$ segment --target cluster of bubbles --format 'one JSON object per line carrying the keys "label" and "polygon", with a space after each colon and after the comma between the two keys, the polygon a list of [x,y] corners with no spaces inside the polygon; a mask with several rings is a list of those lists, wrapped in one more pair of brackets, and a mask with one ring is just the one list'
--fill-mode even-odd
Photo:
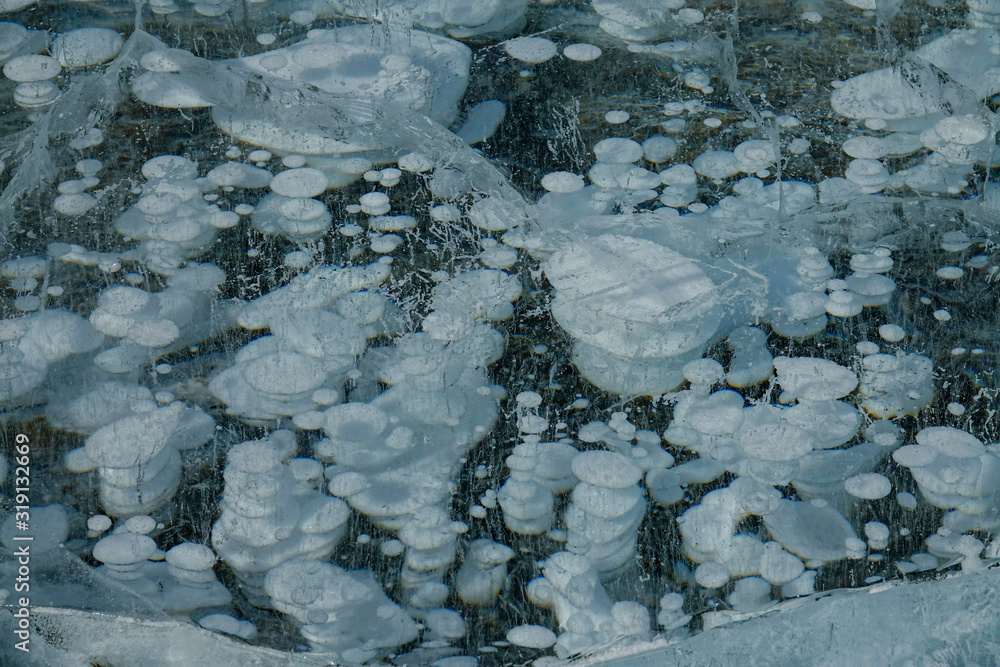
{"label": "cluster of bubbles", "polygon": [[[835,586],[834,563],[870,583],[956,566],[975,574],[1000,558],[1000,448],[991,429],[995,343],[990,337],[999,203],[993,194],[1000,38],[991,3],[969,2],[968,25],[943,27],[912,52],[887,42],[897,61],[831,84],[825,103],[851,127],[844,136],[825,135],[805,113],[781,115],[754,107],[710,8],[641,0],[450,2],[152,0],[101,26],[84,8],[44,20],[53,3],[0,0],[1,96],[20,129],[1,138],[5,292],[0,298],[0,405],[10,429],[30,431],[49,466],[34,479],[31,515],[38,561],[107,576],[158,613],[258,645],[305,651],[342,664],[551,664],[617,643],[672,639]],[[519,137],[524,90],[610,72],[627,61],[673,72],[677,86],[651,112],[641,89],[627,111],[596,95],[586,154],[561,163],[555,145],[583,136],[578,116],[547,145],[555,157],[518,175],[499,159],[506,137]],[[190,27],[229,30],[250,55],[197,50],[181,36]],[[820,140],[843,147],[832,171],[794,171],[796,158],[821,156]],[[39,580],[36,603],[72,607],[64,580]],[[13,512],[0,526],[0,557],[15,548]],[[819,31],[825,16],[808,10],[795,17],[802,31]],[[96,576],[90,584],[111,612],[120,599]],[[236,14],[274,31],[237,35]],[[892,10],[853,17],[878,23],[885,43]],[[130,148],[137,131],[164,136]],[[0,570],[12,582],[17,561],[5,559]],[[481,99],[506,87],[509,99]]]}

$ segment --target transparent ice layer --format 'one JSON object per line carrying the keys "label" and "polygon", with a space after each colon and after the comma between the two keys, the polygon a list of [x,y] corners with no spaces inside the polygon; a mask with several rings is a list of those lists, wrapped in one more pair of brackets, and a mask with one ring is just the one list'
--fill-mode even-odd
{"label": "transparent ice layer", "polygon": [[152,0],[145,2],[0,1],[0,281],[0,622],[4,665],[320,664],[479,665],[774,663],[997,662],[994,567],[1000,560],[1000,438],[995,427],[1000,206],[996,182],[1000,49],[995,6],[970,0],[964,8],[931,4],[589,1]]}

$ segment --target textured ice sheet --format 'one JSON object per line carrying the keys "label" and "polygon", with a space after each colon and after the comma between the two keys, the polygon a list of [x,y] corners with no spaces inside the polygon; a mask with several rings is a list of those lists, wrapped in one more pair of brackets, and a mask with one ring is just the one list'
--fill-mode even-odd
{"label": "textured ice sheet", "polygon": [[[34,624],[30,653],[25,654],[12,648],[12,642],[5,642],[0,651],[0,664],[53,667],[77,667],[85,664],[118,665],[134,667],[166,667],[196,665],[255,667],[283,667],[330,664],[328,659],[315,654],[289,653],[251,645],[201,628],[192,623],[166,619],[158,620],[132,618],[115,614],[43,607],[31,608]],[[0,628],[12,637],[12,616],[4,611],[0,617]]]}
{"label": "textured ice sheet", "polygon": [[[813,665],[836,666],[922,664],[995,664],[1000,652],[1000,617],[994,606],[1000,590],[1000,568],[982,574],[952,577],[945,580],[829,592],[789,601],[759,616],[708,630],[679,642],[658,641],[612,649],[573,664],[630,667],[651,667],[717,665]],[[751,614],[735,615],[744,620]]]}
{"label": "textured ice sheet", "polygon": [[[759,614],[734,614],[732,623],[706,631],[682,641],[670,643],[663,640],[616,648],[576,661],[572,664],[629,667],[724,665],[820,665],[831,666],[923,664],[994,664],[1000,649],[1000,617],[992,607],[1000,592],[1000,568],[980,574],[952,577],[945,580],[829,592],[789,601]],[[9,642],[0,649],[0,663],[54,666],[79,665],[83,659],[100,664],[165,667],[170,665],[267,666],[324,664],[322,657],[287,653],[249,645],[203,629],[193,624],[165,619],[140,619],[108,613],[38,607],[32,609],[36,629],[30,656],[12,656]],[[2,611],[0,625],[9,631],[13,618]],[[58,638],[51,646],[44,640]],[[17,663],[2,662],[16,657]]]}

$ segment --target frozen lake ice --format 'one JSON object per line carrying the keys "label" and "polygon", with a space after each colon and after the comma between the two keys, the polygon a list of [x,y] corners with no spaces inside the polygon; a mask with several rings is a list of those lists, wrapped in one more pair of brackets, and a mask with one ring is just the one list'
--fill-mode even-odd
{"label": "frozen lake ice", "polygon": [[0,459],[0,654],[9,665],[320,664],[470,665],[645,664],[854,664],[911,660],[990,664],[1000,656],[991,606],[1000,552],[1000,442],[994,418],[998,408],[997,114],[1000,103],[1000,10],[987,1],[703,3],[683,0],[170,0],[85,2],[0,0],[0,409],[4,426]]}

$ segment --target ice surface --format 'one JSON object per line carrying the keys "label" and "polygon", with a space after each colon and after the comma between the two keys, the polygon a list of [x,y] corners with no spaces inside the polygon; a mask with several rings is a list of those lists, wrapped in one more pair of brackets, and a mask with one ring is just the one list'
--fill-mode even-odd
{"label": "ice surface", "polygon": [[[292,654],[249,645],[244,642],[231,639],[189,623],[171,620],[147,620],[125,616],[40,607],[33,610],[38,620],[39,644],[26,659],[21,653],[14,654],[9,646],[3,648],[6,659],[19,661],[13,664],[55,666],[79,664],[82,655],[112,664],[124,663],[141,667],[169,664],[209,664],[224,665],[235,664],[267,666],[328,664],[327,659],[307,654]],[[163,655],[141,655],[136,646],[151,644],[168,647],[175,658],[169,658],[166,664]],[[4,614],[4,624],[13,625],[8,613]],[[53,646],[44,642],[46,635],[54,640]]]}
{"label": "ice surface", "polygon": [[661,642],[614,650],[582,659],[578,664],[638,667],[648,665],[712,665],[753,659],[768,663],[851,665],[862,663],[880,664],[931,659],[948,660],[991,660],[998,648],[980,639],[998,631],[998,617],[990,611],[990,596],[1000,589],[1000,574],[993,571],[973,577],[956,577],[940,582],[899,585],[878,585],[856,591],[834,591],[786,602],[763,614],[719,612],[728,616],[727,624],[675,643]]}
{"label": "ice surface", "polygon": [[[986,2],[971,3],[968,17],[897,2],[865,12],[750,3],[737,13],[645,0],[596,0],[592,3],[302,0],[253,3],[154,0],[140,8],[57,5],[21,12],[14,1],[0,31],[1,134],[0,403],[7,429],[0,469],[23,478],[15,446],[31,436],[34,654],[43,664],[141,664],[169,654],[182,664],[301,663],[312,659],[421,665],[544,664],[617,646],[642,649],[652,636],[681,650],[759,624],[802,624],[757,632],[740,649],[767,641],[787,661],[888,662],[867,627],[822,625],[836,615],[876,618],[903,634],[932,612],[951,616],[915,641],[934,661],[993,663],[996,646],[963,634],[965,585],[945,578],[957,568],[990,598],[1000,545],[1000,461],[994,415],[997,196],[994,181],[998,42]],[[13,609],[17,516],[0,516],[0,601]],[[894,596],[921,599],[902,611]],[[880,611],[857,609],[877,597]]]}

